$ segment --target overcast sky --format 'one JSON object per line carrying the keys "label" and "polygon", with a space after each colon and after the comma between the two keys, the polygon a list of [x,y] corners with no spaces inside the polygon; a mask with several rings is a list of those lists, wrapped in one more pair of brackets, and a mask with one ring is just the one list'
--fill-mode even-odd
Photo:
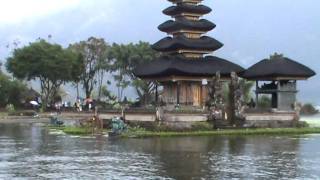
{"label": "overcast sky", "polygon": [[[102,37],[109,42],[125,43],[134,42],[141,40],[153,43],[166,36],[157,30],[157,26],[170,18],[160,12],[171,4],[165,0],[0,0],[0,59],[4,60],[10,53],[11,45],[8,50],[7,45],[15,41],[19,41],[23,44],[33,41],[40,37],[45,39],[50,33],[54,42],[60,43],[65,46],[71,43],[86,39],[91,36]],[[208,34],[226,44],[223,48],[217,51],[215,55],[225,58],[241,65],[246,68],[276,52],[282,53],[291,58],[313,68],[316,72],[320,72],[320,0],[205,0],[204,4],[212,8],[214,12],[204,17],[217,24],[217,28]],[[316,76],[308,81],[299,83],[300,94],[299,99],[305,102],[320,104],[320,77]]]}

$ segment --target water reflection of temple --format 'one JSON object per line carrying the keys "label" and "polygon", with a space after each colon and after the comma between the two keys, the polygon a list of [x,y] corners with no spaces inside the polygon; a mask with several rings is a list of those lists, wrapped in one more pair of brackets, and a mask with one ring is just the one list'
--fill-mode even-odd
{"label": "water reflection of temple", "polygon": [[114,142],[121,146],[121,151],[133,151],[138,154],[147,154],[153,157],[153,164],[157,164],[157,174],[161,177],[166,177],[176,179],[215,179],[238,178],[243,179],[265,178],[272,179],[278,177],[283,177],[294,178],[298,176],[299,162],[300,139],[296,138],[283,138],[259,136],[251,137],[220,136],[218,137],[196,137],[174,138],[161,138],[139,139],[127,140],[120,142]]}

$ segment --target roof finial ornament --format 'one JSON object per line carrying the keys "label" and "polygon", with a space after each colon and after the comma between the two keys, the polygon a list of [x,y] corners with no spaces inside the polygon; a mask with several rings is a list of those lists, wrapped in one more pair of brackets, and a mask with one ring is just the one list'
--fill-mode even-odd
{"label": "roof finial ornament", "polygon": [[285,56],[283,54],[279,54],[276,52],[272,55],[270,55],[270,60],[274,60],[283,58]]}

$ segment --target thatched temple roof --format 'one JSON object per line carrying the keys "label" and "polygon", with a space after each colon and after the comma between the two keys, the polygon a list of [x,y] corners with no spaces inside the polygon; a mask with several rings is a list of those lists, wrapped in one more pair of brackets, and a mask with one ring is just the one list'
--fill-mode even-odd
{"label": "thatched temple roof", "polygon": [[142,64],[135,69],[134,74],[138,77],[144,79],[153,79],[163,81],[171,81],[172,77],[178,77],[182,80],[198,81],[204,78],[210,78],[216,75],[217,72],[220,72],[221,76],[229,79],[231,72],[242,73],[245,69],[236,64],[221,58],[213,56],[205,56],[221,48],[224,45],[216,39],[203,35],[207,32],[215,28],[215,24],[207,20],[201,18],[201,16],[209,13],[212,11],[209,7],[199,4],[203,0],[168,0],[176,5],[172,6],[164,10],[163,13],[170,16],[175,17],[174,20],[167,21],[159,26],[158,29],[172,35],[168,37],[164,38],[152,45],[153,49],[160,52],[165,55],[146,64]]}
{"label": "thatched temple roof", "polygon": [[223,45],[222,43],[215,39],[207,36],[202,36],[201,38],[197,39],[191,39],[181,35],[178,36],[172,37],[167,37],[159,41],[153,45],[152,44],[152,48],[158,51],[164,51],[162,52],[169,51],[175,51],[181,49],[199,50],[210,51],[214,51],[220,49]]}
{"label": "thatched temple roof", "polygon": [[303,79],[307,79],[317,74],[313,71],[313,70],[306,66],[288,58],[281,55],[275,54],[276,55],[270,57],[269,59],[265,59],[257,63],[244,72],[243,77],[247,79],[256,80],[270,80],[281,79],[286,80]]}
{"label": "thatched temple roof", "polygon": [[164,56],[160,58],[142,66],[138,67],[134,72],[137,77],[144,78],[156,78],[172,76],[189,76],[193,77],[198,76],[200,77],[207,76],[211,77],[216,75],[217,72],[220,72],[221,76],[226,76],[224,77],[230,76],[231,72],[241,73],[245,70],[238,65],[221,58],[213,56],[207,56],[203,58],[195,59],[188,59],[184,57],[174,56]]}
{"label": "thatched temple roof", "polygon": [[202,19],[198,21],[192,21],[188,20],[185,18],[180,18],[179,20],[175,21],[171,20],[167,21],[159,26],[158,28],[160,31],[167,32],[167,33],[181,30],[198,31],[210,31],[216,27],[216,25],[208,20]]}
{"label": "thatched temple roof", "polygon": [[176,4],[179,3],[196,3],[194,2],[199,3],[203,1],[204,0],[167,0],[169,1]]}
{"label": "thatched temple roof", "polygon": [[164,10],[163,13],[170,16],[174,16],[179,15],[183,13],[189,13],[203,15],[210,13],[212,10],[212,9],[206,6],[202,5],[192,5],[183,3],[178,6],[172,6]]}

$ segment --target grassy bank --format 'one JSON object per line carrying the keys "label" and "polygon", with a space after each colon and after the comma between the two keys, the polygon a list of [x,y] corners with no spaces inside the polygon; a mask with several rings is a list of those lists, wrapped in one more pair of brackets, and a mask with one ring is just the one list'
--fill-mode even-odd
{"label": "grassy bank", "polygon": [[[123,138],[134,138],[157,137],[166,137],[201,136],[210,136],[235,135],[239,136],[258,135],[292,135],[315,134],[320,134],[320,128],[278,128],[272,129],[266,128],[268,129],[248,129],[226,130],[221,130],[199,131],[174,132],[171,131],[167,132],[161,132],[141,130],[129,130],[125,133],[121,134]],[[66,134],[75,135],[88,135],[92,134],[92,130],[87,128],[71,127],[49,127],[52,129],[60,130]]]}
{"label": "grassy bank", "polygon": [[[126,132],[121,135],[125,138],[129,138],[133,137],[135,138],[154,137],[164,137],[199,136],[210,136],[233,135],[239,136],[256,135],[292,135],[315,134],[320,134],[320,127],[315,127],[313,126],[301,128],[267,128],[247,129],[213,130],[211,126],[204,124],[195,124],[194,128],[189,130],[180,132],[180,131],[171,130],[167,128],[156,128],[152,130],[147,130],[138,126],[129,127],[129,128]],[[71,127],[67,126],[68,127],[50,127],[48,128],[59,130],[67,134],[74,135],[92,135],[92,129],[90,128]]]}
{"label": "grassy bank", "polygon": [[67,134],[76,135],[85,135],[92,134],[92,129],[87,128],[73,127],[66,127],[62,129],[63,132]]}
{"label": "grassy bank", "polygon": [[226,130],[222,130],[202,131],[180,132],[156,132],[139,130],[137,131],[129,131],[121,136],[126,137],[133,137],[137,138],[152,137],[170,137],[191,136],[209,136],[230,135],[237,135],[241,136],[250,135],[292,135],[313,134],[320,134],[320,128],[277,128],[273,129],[248,129]]}
{"label": "grassy bank", "polygon": [[67,127],[61,126],[62,127],[53,126],[49,126],[49,129],[60,130],[63,132],[67,134],[74,135],[88,135],[92,134],[92,129],[90,128],[72,127],[68,126]]}

